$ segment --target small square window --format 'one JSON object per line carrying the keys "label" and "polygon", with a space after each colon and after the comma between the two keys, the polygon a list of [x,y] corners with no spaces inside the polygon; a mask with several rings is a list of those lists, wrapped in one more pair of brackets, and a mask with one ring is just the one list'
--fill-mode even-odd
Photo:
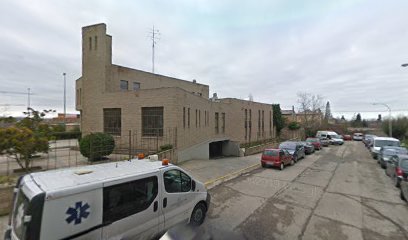
{"label": "small square window", "polygon": [[128,89],[128,81],[124,80],[120,80],[120,90],[125,91],[129,90]]}
{"label": "small square window", "polygon": [[140,88],[140,83],[138,82],[133,82],[133,90],[139,90]]}

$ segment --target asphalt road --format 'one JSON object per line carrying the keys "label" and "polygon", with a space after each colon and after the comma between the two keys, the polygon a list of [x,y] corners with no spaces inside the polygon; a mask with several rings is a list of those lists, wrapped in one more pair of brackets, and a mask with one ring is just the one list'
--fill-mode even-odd
{"label": "asphalt road", "polygon": [[355,240],[362,239],[408,239],[408,205],[399,198],[399,190],[394,187],[391,180],[370,156],[361,142],[347,142],[342,146],[332,146],[305,158],[293,166],[289,166],[282,171],[275,169],[257,169],[249,173],[222,184],[210,190],[212,197],[212,204],[204,224],[195,231],[189,233],[189,229],[177,230],[174,239],[183,239],[195,235],[194,239],[351,239]]}

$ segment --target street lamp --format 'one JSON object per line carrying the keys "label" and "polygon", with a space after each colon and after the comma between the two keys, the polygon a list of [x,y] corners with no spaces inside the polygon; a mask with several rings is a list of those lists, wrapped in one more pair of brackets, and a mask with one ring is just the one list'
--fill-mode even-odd
{"label": "street lamp", "polygon": [[64,81],[64,95],[63,93],[64,101],[64,114],[63,118],[64,122],[64,127],[66,127],[66,74],[64,71],[63,75]]}
{"label": "street lamp", "polygon": [[373,105],[380,105],[384,106],[388,109],[389,113],[389,136],[392,137],[392,122],[391,109],[387,104],[383,103],[373,103]]}

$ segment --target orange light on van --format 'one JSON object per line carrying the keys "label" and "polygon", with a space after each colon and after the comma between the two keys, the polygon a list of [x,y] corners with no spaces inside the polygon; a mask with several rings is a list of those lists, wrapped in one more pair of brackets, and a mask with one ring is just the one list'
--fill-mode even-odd
{"label": "orange light on van", "polygon": [[163,166],[167,166],[169,163],[169,159],[164,159],[163,158],[162,163]]}
{"label": "orange light on van", "polygon": [[144,153],[140,153],[137,155],[138,159],[144,159],[145,157]]}

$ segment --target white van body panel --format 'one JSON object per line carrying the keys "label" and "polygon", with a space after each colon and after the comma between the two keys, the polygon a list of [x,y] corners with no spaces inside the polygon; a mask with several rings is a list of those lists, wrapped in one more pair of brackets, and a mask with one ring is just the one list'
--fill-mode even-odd
{"label": "white van body panel", "polygon": [[380,146],[379,147],[378,142],[382,141],[386,141],[395,142],[396,146],[400,146],[400,141],[398,139],[389,137],[374,137],[373,139],[373,143],[371,149],[370,149],[372,153],[377,154],[378,154],[382,146]]}
{"label": "white van body panel", "polygon": [[[102,200],[102,188],[101,188],[55,199],[47,200],[47,196],[44,205],[41,229],[41,238],[46,240],[59,239],[77,234],[102,224],[102,215],[103,211]],[[78,239],[89,239],[93,237],[101,238],[101,227],[89,233],[82,236]]]}
{"label": "white van body panel", "polygon": [[[43,195],[43,212],[37,212],[41,217],[41,226],[38,230],[40,239],[60,239],[64,238],[87,239],[150,239],[158,234],[180,223],[188,223],[195,207],[200,201],[209,204],[210,198],[204,185],[196,180],[186,171],[171,164],[162,167],[161,161],[141,160],[127,161],[48,171],[28,174],[23,177],[19,186],[29,199],[39,195]],[[190,179],[196,183],[195,191],[192,191],[192,186],[187,184],[185,192],[167,193],[164,181],[164,173],[173,170],[177,170],[185,174]],[[133,192],[137,195],[129,195],[113,194],[114,197],[139,196],[132,200],[125,200],[128,204],[134,201],[136,205],[131,205],[133,214],[127,216],[121,208],[131,206],[126,204],[122,205],[117,202],[111,209],[104,207],[104,198],[106,204],[112,201],[110,191],[120,192],[122,183],[126,186],[123,191]],[[154,179],[157,179],[157,196],[151,195],[152,193],[156,194]],[[17,239],[11,225],[11,238]],[[165,198],[167,202],[167,207],[162,206]],[[111,215],[105,215],[109,210]],[[136,203],[140,200],[140,205]]]}
{"label": "white van body panel", "polygon": [[161,196],[160,179],[159,171],[155,171],[155,172],[125,179],[121,179],[113,182],[108,182],[104,187],[112,186],[133,181],[147,178],[152,177],[157,177],[158,185],[158,194],[152,202],[147,209],[113,222],[103,227],[102,234],[102,239],[150,239],[159,233],[159,224],[161,213],[159,208],[154,212],[154,202],[160,203]]}

